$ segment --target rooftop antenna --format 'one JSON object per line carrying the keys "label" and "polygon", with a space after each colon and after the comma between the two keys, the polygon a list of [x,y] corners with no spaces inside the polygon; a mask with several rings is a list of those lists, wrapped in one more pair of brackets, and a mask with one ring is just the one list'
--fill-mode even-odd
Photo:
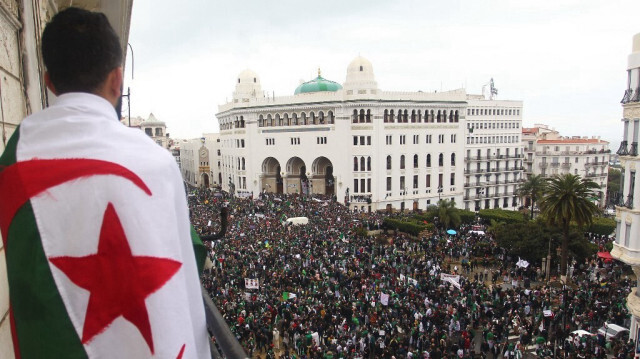
{"label": "rooftop antenna", "polygon": [[493,100],[498,94],[498,89],[494,87],[494,82],[493,78],[491,78],[490,83],[490,100]]}

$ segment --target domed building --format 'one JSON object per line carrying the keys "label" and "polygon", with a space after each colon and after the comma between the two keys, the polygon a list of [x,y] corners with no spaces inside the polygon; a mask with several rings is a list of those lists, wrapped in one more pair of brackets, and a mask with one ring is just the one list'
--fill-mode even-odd
{"label": "domed building", "polygon": [[320,70],[318,70],[318,77],[310,81],[302,83],[295,89],[294,93],[295,95],[302,94],[320,92],[334,92],[342,89],[341,85],[335,82],[325,79],[321,75]]}
{"label": "domed building", "polygon": [[[372,63],[359,55],[348,64],[345,81],[342,85],[318,75],[315,79],[300,84],[294,91],[294,96],[264,97],[258,75],[250,70],[243,71],[238,77],[232,102],[221,105],[216,115],[220,126],[220,161],[218,165],[222,178],[230,178],[236,189],[256,194],[262,192],[310,194],[336,196],[338,200],[347,202],[353,210],[370,211],[382,209],[424,209],[442,199],[454,199],[460,208],[490,207],[511,208],[516,207],[515,187],[519,181],[516,175],[497,181],[492,176],[476,173],[465,160],[466,143],[487,141],[486,135],[478,139],[466,126],[468,95],[464,89],[428,92],[397,92],[380,90],[375,78]],[[513,133],[512,153],[518,153],[521,118],[519,109],[500,118]],[[481,183],[500,183],[500,190],[490,192],[500,201],[474,201],[470,191]],[[522,166],[508,161],[493,163],[501,168]],[[508,105],[521,107],[521,102],[510,101]],[[491,101],[492,108],[501,106],[500,101]],[[483,105],[479,99],[472,99],[477,106]],[[222,186],[228,191],[229,182]]]}

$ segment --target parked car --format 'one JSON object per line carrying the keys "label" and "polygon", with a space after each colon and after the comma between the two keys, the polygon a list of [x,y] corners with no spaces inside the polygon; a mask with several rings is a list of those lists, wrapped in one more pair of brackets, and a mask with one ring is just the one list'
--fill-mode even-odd
{"label": "parked car", "polygon": [[629,329],[623,327],[616,324],[605,323],[604,326],[598,329],[598,335],[604,336],[606,341],[610,341],[613,339],[621,339],[625,341],[628,340],[629,333]]}

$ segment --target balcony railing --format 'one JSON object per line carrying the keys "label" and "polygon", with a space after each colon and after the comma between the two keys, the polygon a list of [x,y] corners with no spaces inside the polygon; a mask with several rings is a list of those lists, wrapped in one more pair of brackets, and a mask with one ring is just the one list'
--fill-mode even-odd
{"label": "balcony railing", "polygon": [[[205,310],[206,324],[209,335],[215,339],[215,343],[211,343],[211,357],[214,359],[220,359],[224,358],[233,359],[244,359],[248,357],[232,332],[221,314],[213,302],[207,291],[201,287]],[[221,228],[219,233],[213,235],[201,236],[202,242],[217,240],[223,238],[227,228],[227,219],[229,212],[227,208],[222,208],[220,215],[220,220]]]}
{"label": "balcony railing", "polygon": [[625,90],[623,97],[621,101],[622,104],[625,104],[631,101],[632,93],[633,92],[632,89],[629,89]]}
{"label": "balcony railing", "polygon": [[539,167],[542,168],[547,168],[549,164],[545,162],[543,162],[539,164]]}
{"label": "balcony railing", "polygon": [[638,154],[638,144],[637,142],[633,142],[631,145],[628,156],[629,155],[632,156],[637,156]]}
{"label": "balcony railing", "polygon": [[564,162],[560,165],[564,168],[569,168],[571,167],[571,163],[569,162]]}
{"label": "balcony railing", "polygon": [[634,93],[629,102],[639,102],[640,100],[640,87],[637,87]]}
{"label": "balcony railing", "polygon": [[620,143],[620,147],[619,148],[616,152],[616,154],[623,156],[628,155],[628,153],[629,153],[627,148],[628,142],[625,140]]}

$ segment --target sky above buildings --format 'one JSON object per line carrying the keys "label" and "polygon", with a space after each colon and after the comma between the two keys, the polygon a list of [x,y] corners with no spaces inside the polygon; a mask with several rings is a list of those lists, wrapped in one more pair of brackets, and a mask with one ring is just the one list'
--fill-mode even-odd
{"label": "sky above buildings", "polygon": [[565,135],[600,136],[616,147],[622,135],[620,102],[627,82],[626,68],[633,35],[640,32],[637,16],[640,11],[640,0],[607,1],[593,0],[482,1],[466,0],[431,1],[331,0],[226,1],[188,0],[178,3],[165,0],[134,0],[129,41],[135,55],[127,58],[125,87],[131,87],[131,115],[146,117],[151,113],[166,124],[173,138],[196,138],[203,133],[219,131],[215,116],[219,105],[231,99],[237,75],[246,68],[257,71],[264,91],[276,96],[292,95],[299,82],[314,79],[320,67],[323,77],[341,83],[345,80],[347,66],[358,54],[370,60],[380,89],[387,91],[443,91],[466,87],[468,93],[479,94],[492,77],[499,92],[497,99],[524,101],[523,121],[526,128],[538,123],[548,124]]}

